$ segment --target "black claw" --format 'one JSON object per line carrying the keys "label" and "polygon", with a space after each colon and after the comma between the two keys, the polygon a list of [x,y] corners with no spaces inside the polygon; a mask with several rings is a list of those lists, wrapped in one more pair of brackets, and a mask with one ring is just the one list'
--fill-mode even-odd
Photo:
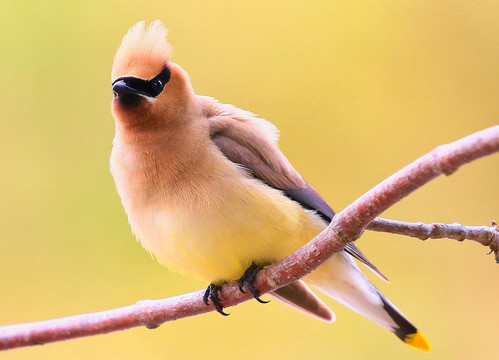
{"label": "black claw", "polygon": [[209,300],[211,300],[217,312],[224,316],[226,316],[231,315],[223,311],[223,306],[218,302],[222,301],[218,295],[221,289],[221,286],[212,284],[210,284],[207,288],[204,294],[203,298],[203,302],[207,305],[209,305]]}
{"label": "black claw", "polygon": [[238,281],[238,286],[239,290],[243,293],[246,293],[243,288],[244,284],[245,286],[244,274],[243,277],[241,277]]}
{"label": "black claw", "polygon": [[254,288],[252,284],[247,284],[247,286],[254,298],[259,302],[263,304],[269,303],[271,301],[269,300],[265,301],[260,298],[261,295],[258,290]]}
{"label": "black claw", "polygon": [[203,302],[207,305],[209,305],[209,298],[214,286],[213,284],[210,284],[207,288],[204,294],[203,298]]}
{"label": "black claw", "polygon": [[257,289],[253,285],[254,280],[257,274],[262,268],[254,263],[252,263],[250,267],[246,270],[242,277],[239,279],[238,284],[239,290],[243,293],[247,293],[243,290],[243,286],[246,286],[256,300],[261,303],[267,303],[271,301],[265,301],[259,298],[261,295]]}

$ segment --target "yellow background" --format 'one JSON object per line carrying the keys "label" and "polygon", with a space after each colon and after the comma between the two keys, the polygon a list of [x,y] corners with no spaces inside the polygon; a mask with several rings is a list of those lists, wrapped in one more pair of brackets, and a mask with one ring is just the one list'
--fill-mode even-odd
{"label": "yellow background", "polygon": [[[169,27],[175,60],[189,72],[196,91],[252,111],[274,122],[281,130],[281,148],[295,166],[338,211],[387,176],[434,147],[498,123],[499,51],[499,3],[495,1],[247,1],[1,1],[0,6],[0,324],[12,324],[95,311],[131,304],[140,299],[165,297],[204,288],[207,284],[170,273],[150,258],[133,239],[107,167],[114,127],[110,111],[110,69],[115,51],[127,29],[138,20],[159,18]],[[434,347],[429,355],[404,346],[391,334],[330,300],[338,321],[331,326],[299,314],[274,301],[264,306],[253,301],[228,310],[233,314],[228,319],[213,313],[166,324],[155,330],[139,329],[0,353],[0,359],[487,359],[497,358],[499,267],[480,245],[446,240],[418,240],[369,232],[357,243],[391,279],[391,285],[374,280],[384,293],[424,332]],[[439,178],[389,210],[383,216],[407,221],[458,221],[471,225],[486,225],[498,217],[499,159],[497,155],[470,164],[449,178]]]}

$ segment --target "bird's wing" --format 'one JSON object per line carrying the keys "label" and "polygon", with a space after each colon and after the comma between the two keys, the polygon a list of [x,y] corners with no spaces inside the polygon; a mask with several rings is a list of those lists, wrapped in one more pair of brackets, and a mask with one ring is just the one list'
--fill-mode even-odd
{"label": "bird's wing", "polygon": [[[233,162],[241,165],[247,169],[251,175],[272,187],[280,190],[289,198],[301,204],[304,208],[315,211],[329,224],[335,213],[322,197],[308,184],[292,166],[277,146],[278,130],[273,124],[248,112],[228,104],[221,104],[211,98],[203,97],[206,105],[206,111],[210,128],[210,135],[213,142],[226,157]],[[353,242],[346,245],[345,251],[368,267],[381,278],[385,281],[389,281],[367,258]]]}

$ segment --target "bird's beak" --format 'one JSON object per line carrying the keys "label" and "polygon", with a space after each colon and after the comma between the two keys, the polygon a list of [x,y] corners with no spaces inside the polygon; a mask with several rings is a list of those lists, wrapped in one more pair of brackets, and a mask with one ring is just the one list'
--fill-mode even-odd
{"label": "bird's beak", "polygon": [[124,82],[126,81],[122,79],[113,83],[112,89],[116,97],[117,96],[127,94],[131,94],[138,95],[142,92],[129,86]]}

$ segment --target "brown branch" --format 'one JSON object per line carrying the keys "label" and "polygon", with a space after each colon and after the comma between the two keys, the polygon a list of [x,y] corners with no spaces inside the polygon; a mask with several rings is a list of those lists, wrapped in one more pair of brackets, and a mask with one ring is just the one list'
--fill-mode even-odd
{"label": "brown branch", "polygon": [[[292,282],[311,272],[335,253],[341,251],[348,242],[355,241],[371,221],[385,210],[415,190],[441,174],[450,175],[460,166],[476,159],[499,151],[499,126],[495,126],[464,138],[448,145],[441,146],[401,170],[368,192],[335,216],[333,222],[309,243],[281,261],[266,268],[257,275],[254,285],[263,294]],[[202,300],[203,291],[196,292],[161,300],[145,300],[123,308],[100,312],[26,324],[6,326],[0,328],[0,349],[8,349],[16,347],[40,344],[91,335],[106,333],[138,326],[156,327],[165,322],[199,314],[214,310],[213,306],[205,306]],[[222,305],[228,307],[250,299],[250,295],[241,293],[236,284],[226,284],[221,291]]]}
{"label": "brown branch", "polygon": [[483,226],[465,226],[459,223],[448,224],[438,223],[425,224],[421,222],[415,223],[398,221],[380,218],[375,218],[366,228],[367,230],[403,235],[418,238],[422,240],[433,239],[454,239],[458,241],[471,240],[479,243],[490,248],[489,254],[493,252],[495,255],[495,262],[499,264],[499,229],[497,223],[493,221],[491,227]]}

